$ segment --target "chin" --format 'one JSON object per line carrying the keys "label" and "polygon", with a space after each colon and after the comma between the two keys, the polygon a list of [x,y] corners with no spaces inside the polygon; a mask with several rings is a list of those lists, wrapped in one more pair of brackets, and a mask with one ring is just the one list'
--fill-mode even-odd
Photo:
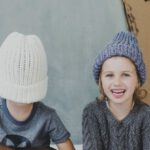
{"label": "chin", "polygon": [[121,99],[123,98],[119,99],[120,98],[116,99],[113,98],[110,100],[112,103],[121,104],[127,101],[126,99]]}

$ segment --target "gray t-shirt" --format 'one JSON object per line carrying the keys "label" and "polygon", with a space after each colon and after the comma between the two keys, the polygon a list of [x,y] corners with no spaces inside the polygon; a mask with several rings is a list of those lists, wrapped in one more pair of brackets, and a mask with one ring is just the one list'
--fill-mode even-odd
{"label": "gray t-shirt", "polygon": [[7,108],[6,104],[6,100],[0,98],[0,143],[8,146],[17,148],[19,147],[23,148],[38,147],[48,147],[50,146],[50,142],[52,141],[56,144],[62,143],[63,142],[70,137],[70,133],[68,132],[60,119],[57,114],[55,110],[49,107],[48,107],[41,102],[34,103],[32,112],[30,116],[27,120],[23,121],[17,121],[12,117]]}

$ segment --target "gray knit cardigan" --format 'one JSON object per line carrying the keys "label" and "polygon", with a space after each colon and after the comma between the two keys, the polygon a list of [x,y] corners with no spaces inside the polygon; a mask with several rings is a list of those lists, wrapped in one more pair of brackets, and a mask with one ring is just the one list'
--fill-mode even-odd
{"label": "gray knit cardigan", "polygon": [[83,144],[83,150],[150,150],[150,107],[144,103],[142,104],[135,103],[135,104],[132,110],[122,121],[118,121],[113,115],[108,108],[106,104],[106,101],[100,101],[97,99],[93,102],[92,102],[86,106],[83,112],[82,121]]}

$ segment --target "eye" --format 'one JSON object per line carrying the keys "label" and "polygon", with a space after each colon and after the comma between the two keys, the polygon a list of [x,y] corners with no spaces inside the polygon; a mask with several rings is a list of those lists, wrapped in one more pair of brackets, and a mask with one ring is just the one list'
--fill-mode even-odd
{"label": "eye", "polygon": [[107,74],[104,76],[109,77],[113,77],[113,74]]}
{"label": "eye", "polygon": [[123,76],[128,77],[131,75],[128,73],[123,73]]}

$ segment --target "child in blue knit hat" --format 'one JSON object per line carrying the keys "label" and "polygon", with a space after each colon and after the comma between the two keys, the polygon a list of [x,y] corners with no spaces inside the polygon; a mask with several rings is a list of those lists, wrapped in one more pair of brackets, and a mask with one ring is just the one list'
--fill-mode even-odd
{"label": "child in blue knit hat", "polygon": [[0,150],[55,150],[49,146],[52,140],[57,146],[59,150],[74,150],[74,147],[70,138],[70,134],[68,130],[67,130],[54,109],[45,105],[42,101],[45,97],[47,92],[48,80],[48,70],[46,54],[42,43],[38,36],[34,35],[26,35],[15,32],[9,34],[2,44],[0,48],[0,113]]}
{"label": "child in blue knit hat", "polygon": [[133,33],[127,32],[119,32],[113,39],[100,53],[97,57],[95,63],[93,67],[93,72],[94,78],[97,84],[100,89],[100,97],[86,106],[83,112],[82,120],[83,140],[83,150],[150,150],[150,107],[140,100],[146,97],[147,91],[140,88],[144,83],[146,79],[146,70],[141,51],[140,51],[137,40]]}

